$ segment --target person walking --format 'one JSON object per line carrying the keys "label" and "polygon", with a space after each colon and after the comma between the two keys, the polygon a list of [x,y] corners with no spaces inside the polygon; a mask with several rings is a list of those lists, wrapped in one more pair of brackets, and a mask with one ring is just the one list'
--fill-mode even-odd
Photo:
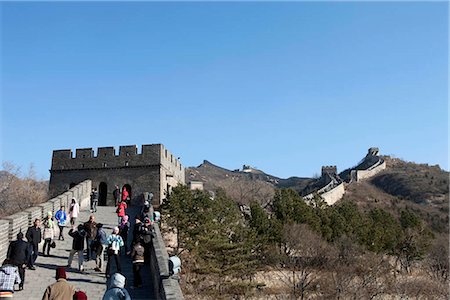
{"label": "person walking", "polygon": [[5,259],[0,270],[0,299],[9,299],[13,298],[14,290],[14,286],[16,283],[20,284],[21,280],[16,266],[13,265],[9,259]]}
{"label": "person walking", "polygon": [[67,219],[67,215],[65,211],[65,207],[66,206],[62,205],[55,215],[55,218],[57,221],[59,229],[59,235],[58,240],[60,240],[64,241],[63,230],[66,225]]}
{"label": "person walking", "polygon": [[[130,222],[128,221],[129,217],[130,216],[126,215],[122,218],[121,224],[119,226],[119,235],[121,236],[124,243],[125,254],[129,254],[128,251],[129,251],[128,246],[128,235],[130,226]],[[122,252],[121,250],[120,253]]]}
{"label": "person walking", "polygon": [[144,256],[145,250],[140,241],[136,241],[138,242],[134,243],[133,248],[131,252],[132,261],[133,265],[133,287],[136,288],[142,287],[142,283],[141,270],[144,264]]}
{"label": "person walking", "polygon": [[144,224],[140,227],[140,231],[139,232],[141,241],[143,246],[145,250],[145,263],[149,264],[150,260],[150,246],[153,238],[155,234],[154,231],[153,224],[150,218],[146,217],[144,220]]}
{"label": "person walking", "polygon": [[75,225],[77,217],[78,217],[79,213],[79,205],[77,202],[76,198],[72,198],[72,200],[69,209],[70,224],[73,225]]}
{"label": "person walking", "polygon": [[75,287],[71,284],[67,282],[67,276],[64,268],[59,266],[56,270],[56,282],[52,284],[47,287],[41,300],[72,300],[75,293]]}
{"label": "person walking", "polygon": [[83,224],[86,232],[86,239],[87,257],[87,261],[91,260],[89,259],[94,259],[95,257],[94,253],[92,253],[92,244],[96,237],[97,233],[97,229],[95,220],[95,216],[91,214],[88,221]]}
{"label": "person walking", "polygon": [[122,194],[121,201],[127,203],[128,207],[130,203],[130,196],[128,191],[126,187],[124,186],[122,189]]}
{"label": "person walking", "polygon": [[102,299],[103,300],[131,300],[131,298],[128,292],[124,287],[125,287],[126,279],[122,274],[116,273],[111,276],[110,282],[109,280],[108,285],[108,287]]}
{"label": "person walking", "polygon": [[[43,219],[44,230],[43,235],[44,240],[43,251],[43,256],[50,256],[50,246],[54,237],[54,226],[52,214],[53,216],[53,214],[50,210],[47,215],[48,216]],[[47,247],[47,251],[46,253],[46,249]]]}
{"label": "person walking", "polygon": [[29,246],[27,242],[23,241],[24,234],[20,231],[17,235],[17,240],[10,243],[8,249],[7,253],[7,257],[12,264],[18,268],[18,271],[21,281],[19,284],[19,290],[23,290],[23,286],[25,281],[25,267],[29,260],[30,254],[29,250]]}
{"label": "person walking", "polygon": [[99,223],[97,223],[97,235],[95,239],[96,247],[96,267],[94,270],[98,272],[102,272],[104,267],[104,254],[107,244],[107,240],[106,233],[103,228],[103,224]]}
{"label": "person walking", "polygon": [[67,267],[70,268],[73,260],[74,254],[77,253],[78,255],[78,261],[79,271],[82,272],[84,271],[83,264],[84,259],[83,256],[84,244],[84,240],[86,236],[86,233],[82,224],[79,224],[77,229],[75,232],[73,227],[68,233],[73,239],[72,248],[70,252]]}
{"label": "person walking", "polygon": [[29,244],[30,258],[28,262],[28,266],[30,270],[35,270],[35,268],[34,264],[38,256],[38,246],[42,239],[42,237],[40,225],[40,219],[36,218],[34,222],[33,226],[29,227],[26,233],[26,237]]}
{"label": "person walking", "polygon": [[109,277],[111,266],[112,260],[114,257],[116,265],[117,271],[117,272],[121,273],[121,267],[119,255],[120,248],[124,245],[123,241],[120,235],[119,234],[119,228],[115,227],[113,230],[112,234],[107,238],[108,252],[108,260],[106,268],[106,276]]}
{"label": "person walking", "polygon": [[117,208],[116,211],[118,218],[118,224],[119,226],[122,222],[122,218],[126,215],[126,210],[128,206],[127,205],[125,201],[120,201]]}
{"label": "person walking", "polygon": [[99,197],[98,193],[97,188],[93,188],[90,196],[91,204],[91,212],[95,212],[97,211],[98,197]]}
{"label": "person walking", "polygon": [[141,228],[143,225],[142,221],[141,223],[141,218],[139,215],[135,215],[135,222],[133,226],[133,232],[132,230],[133,237],[132,242],[134,243],[138,241],[141,241],[141,233],[140,235]]}
{"label": "person walking", "polygon": [[118,185],[115,185],[115,188],[113,192],[113,195],[115,202],[116,207],[120,201],[120,189]]}

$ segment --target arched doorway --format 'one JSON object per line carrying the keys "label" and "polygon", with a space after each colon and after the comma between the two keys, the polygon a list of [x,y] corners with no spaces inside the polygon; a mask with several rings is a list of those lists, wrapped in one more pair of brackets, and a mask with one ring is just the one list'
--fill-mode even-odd
{"label": "arched doorway", "polygon": [[107,185],[105,182],[101,182],[99,185],[99,200],[98,205],[101,206],[106,206],[107,204]]}

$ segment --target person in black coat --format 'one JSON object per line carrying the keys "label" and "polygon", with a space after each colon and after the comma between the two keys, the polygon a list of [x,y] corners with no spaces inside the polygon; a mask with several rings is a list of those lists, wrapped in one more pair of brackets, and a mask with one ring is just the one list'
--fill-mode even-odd
{"label": "person in black coat", "polygon": [[38,245],[41,241],[42,239],[42,235],[40,225],[40,219],[36,218],[33,226],[29,227],[26,233],[26,237],[29,244],[30,257],[28,261],[28,265],[29,269],[34,270],[35,270],[34,264],[38,256]]}
{"label": "person in black coat", "polygon": [[19,290],[23,290],[23,288],[25,277],[25,267],[29,260],[30,254],[29,248],[29,244],[23,240],[24,235],[21,231],[17,235],[17,240],[11,242],[8,248],[7,254],[7,258],[11,261],[11,263],[17,267],[21,281],[19,285]]}
{"label": "person in black coat", "polygon": [[75,253],[78,253],[78,258],[79,268],[80,272],[83,272],[83,263],[84,259],[83,256],[84,244],[84,240],[86,236],[86,232],[84,229],[84,225],[80,224],[75,232],[73,228],[67,233],[72,237],[73,237],[72,249],[69,256],[68,263],[67,267],[71,268],[72,261]]}

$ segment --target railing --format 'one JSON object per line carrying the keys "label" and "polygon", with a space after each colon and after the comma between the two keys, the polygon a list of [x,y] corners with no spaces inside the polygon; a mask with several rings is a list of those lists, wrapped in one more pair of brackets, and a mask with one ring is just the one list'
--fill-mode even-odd
{"label": "railing", "polygon": [[[169,266],[169,257],[160,230],[159,223],[155,222],[154,224],[155,238],[153,237],[150,257],[151,257],[150,263],[151,279],[156,299],[169,300],[180,300],[184,299],[178,280],[170,275]],[[152,206],[149,212],[153,214],[153,208]]]}
{"label": "railing", "polygon": [[9,216],[4,217],[0,219],[0,239],[3,243],[0,243],[0,261],[2,261],[6,258],[9,242],[16,239],[17,234],[21,231],[25,234],[29,226],[31,226],[36,218],[42,219],[47,216],[48,211],[52,211],[53,215],[63,204],[66,208],[70,205],[72,198],[76,198],[81,208],[88,207],[90,198],[91,186],[91,180],[87,180],[70,189],[66,192],[45,202],[29,208]]}

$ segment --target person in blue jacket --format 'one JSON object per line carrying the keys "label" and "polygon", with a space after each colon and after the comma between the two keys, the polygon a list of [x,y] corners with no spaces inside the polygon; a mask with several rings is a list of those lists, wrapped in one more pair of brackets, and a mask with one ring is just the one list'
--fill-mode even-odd
{"label": "person in blue jacket", "polygon": [[55,215],[55,219],[57,220],[59,229],[59,235],[58,240],[63,240],[64,242],[63,230],[66,225],[67,220],[67,216],[65,211],[65,207],[66,206],[62,205]]}

